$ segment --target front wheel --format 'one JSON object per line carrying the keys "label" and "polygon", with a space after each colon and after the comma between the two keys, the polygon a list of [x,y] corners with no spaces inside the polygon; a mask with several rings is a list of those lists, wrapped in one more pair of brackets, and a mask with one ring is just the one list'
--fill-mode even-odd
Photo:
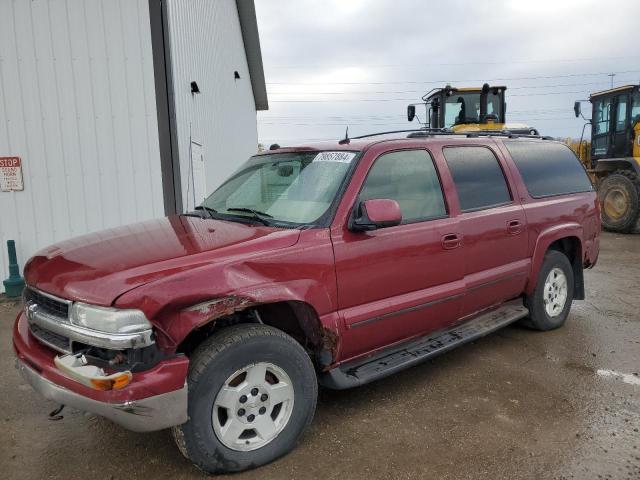
{"label": "front wheel", "polygon": [[556,250],[549,250],[545,255],[533,294],[525,296],[525,305],[529,310],[529,317],[523,320],[523,324],[531,328],[544,331],[558,328],[564,324],[569,313],[574,295],[574,277],[572,265],[566,255]]}
{"label": "front wheel", "polygon": [[292,338],[283,332],[272,327],[252,324],[231,327],[210,338],[200,345],[191,358],[188,382],[189,391],[188,422],[173,429],[174,437],[181,452],[199,468],[210,473],[236,472],[266,464],[287,453],[295,447],[314,415],[317,397],[317,382],[313,365],[304,349]]}
{"label": "front wheel", "polygon": [[640,180],[634,172],[626,171],[618,171],[608,176],[602,181],[598,190],[598,194],[601,204],[601,215],[603,227],[609,231],[625,233],[631,232],[636,225],[637,220],[640,213]]}

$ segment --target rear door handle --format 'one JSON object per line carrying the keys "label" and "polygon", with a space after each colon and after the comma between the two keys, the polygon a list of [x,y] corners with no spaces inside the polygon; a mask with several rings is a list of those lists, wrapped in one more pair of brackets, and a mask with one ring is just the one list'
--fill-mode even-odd
{"label": "rear door handle", "polygon": [[507,223],[507,230],[509,234],[516,235],[522,232],[522,225],[520,221],[518,220],[512,220],[508,222]]}
{"label": "rear door handle", "polygon": [[442,245],[443,249],[447,250],[451,250],[457,248],[461,246],[461,237],[456,234],[447,234],[442,237]]}

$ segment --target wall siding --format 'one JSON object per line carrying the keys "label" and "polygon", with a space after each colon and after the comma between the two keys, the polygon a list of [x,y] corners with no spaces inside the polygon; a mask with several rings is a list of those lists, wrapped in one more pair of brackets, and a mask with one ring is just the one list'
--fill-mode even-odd
{"label": "wall siding", "polygon": [[0,156],[20,156],[23,160],[24,192],[0,192],[0,276],[4,279],[8,274],[6,240],[15,238],[20,266],[40,248],[69,237],[164,215],[148,4],[148,0],[1,0],[0,5]]}
{"label": "wall siding", "polygon": [[[194,198],[194,180],[192,175],[190,149],[192,141],[202,145],[205,167],[206,189],[209,194],[257,150],[257,130],[255,105],[235,0],[169,0],[167,5],[174,94],[183,201],[185,211],[201,203],[202,198]],[[197,81],[201,94],[191,95],[191,81]],[[240,79],[234,79],[234,70],[240,74]]]}

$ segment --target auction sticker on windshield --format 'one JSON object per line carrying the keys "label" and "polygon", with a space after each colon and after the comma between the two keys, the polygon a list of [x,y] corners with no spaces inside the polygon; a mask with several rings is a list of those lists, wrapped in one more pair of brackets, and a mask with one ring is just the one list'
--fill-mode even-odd
{"label": "auction sticker on windshield", "polygon": [[313,162],[330,162],[349,163],[352,161],[356,154],[355,152],[339,152],[341,151],[333,152],[327,152],[320,152],[313,160]]}

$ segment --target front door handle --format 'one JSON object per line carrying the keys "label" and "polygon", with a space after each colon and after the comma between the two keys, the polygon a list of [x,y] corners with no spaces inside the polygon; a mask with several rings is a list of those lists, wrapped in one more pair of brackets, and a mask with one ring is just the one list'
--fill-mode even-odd
{"label": "front door handle", "polygon": [[443,249],[447,250],[451,250],[457,248],[461,246],[461,237],[456,234],[447,234],[442,237],[442,245]]}
{"label": "front door handle", "polygon": [[520,234],[522,231],[522,223],[518,220],[512,220],[508,222],[507,223],[507,230],[509,234],[514,235]]}

